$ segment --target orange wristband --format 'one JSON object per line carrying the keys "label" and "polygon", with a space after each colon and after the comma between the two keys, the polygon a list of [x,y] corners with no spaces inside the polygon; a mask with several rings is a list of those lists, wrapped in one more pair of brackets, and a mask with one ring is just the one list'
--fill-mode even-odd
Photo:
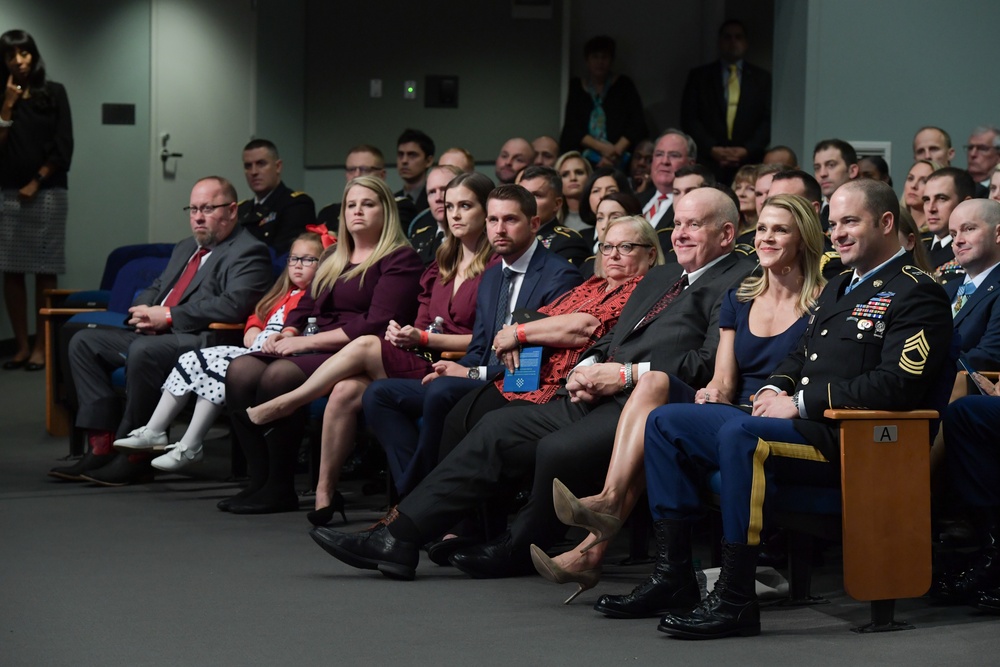
{"label": "orange wristband", "polygon": [[420,333],[420,345],[427,347],[429,340],[429,332],[422,330]]}
{"label": "orange wristband", "polygon": [[527,339],[525,329],[525,324],[518,324],[515,331],[517,341],[523,344],[527,343]]}
{"label": "orange wristband", "polygon": [[165,310],[165,317],[168,327],[172,327],[172,318],[171,311],[169,307],[168,306]]}

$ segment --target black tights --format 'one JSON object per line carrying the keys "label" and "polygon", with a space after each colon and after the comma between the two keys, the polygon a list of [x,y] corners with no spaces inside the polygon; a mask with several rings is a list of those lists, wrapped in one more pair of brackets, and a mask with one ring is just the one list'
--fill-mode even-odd
{"label": "black tights", "polygon": [[296,365],[288,360],[247,355],[232,361],[226,373],[226,399],[232,413],[233,428],[246,457],[250,483],[244,494],[260,494],[263,500],[279,500],[294,494],[294,472],[298,449],[304,433],[304,416],[302,410],[262,426],[254,425],[247,417],[245,410],[299,387],[306,379],[306,374]]}

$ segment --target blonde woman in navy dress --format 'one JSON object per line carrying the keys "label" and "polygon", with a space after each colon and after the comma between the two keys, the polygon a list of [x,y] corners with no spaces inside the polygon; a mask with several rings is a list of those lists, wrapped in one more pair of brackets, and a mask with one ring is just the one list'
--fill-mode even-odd
{"label": "blonde woman in navy dress", "polygon": [[826,282],[819,269],[823,248],[823,236],[817,214],[808,201],[797,195],[778,195],[767,200],[756,224],[755,247],[762,272],[745,279],[739,288],[731,290],[722,298],[719,320],[720,334],[713,377],[707,386],[696,391],[677,378],[655,370],[642,374],[621,415],[610,465],[602,492],[579,500],[558,480],[553,481],[553,501],[561,522],[588,528],[592,533],[575,548],[552,559],[532,544],[532,562],[542,576],[558,583],[575,582],[580,588],[569,599],[597,584],[603,553],[645,489],[646,482],[643,462],[645,425],[651,412],[665,404],[712,404],[751,405],[750,396],[758,390],[773,370],[796,347],[806,327],[812,305]]}

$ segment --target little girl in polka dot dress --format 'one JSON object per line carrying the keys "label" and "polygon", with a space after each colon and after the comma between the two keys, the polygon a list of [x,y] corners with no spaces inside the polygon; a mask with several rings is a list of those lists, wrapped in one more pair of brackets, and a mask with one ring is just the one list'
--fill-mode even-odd
{"label": "little girl in polka dot dress", "polygon": [[271,290],[263,297],[246,323],[243,346],[217,346],[187,352],[181,355],[164,384],[160,401],[147,424],[131,432],[129,436],[161,437],[186,404],[191,393],[197,394],[193,415],[188,428],[181,440],[166,447],[167,452],[152,461],[153,467],[166,471],[176,471],[203,458],[202,440],[225,405],[225,375],[231,360],[248,353],[261,350],[264,340],[282,330],[286,314],[294,310],[300,298],[309,287],[317,270],[323,247],[320,237],[314,233],[304,233],[297,238],[291,248],[286,269]]}

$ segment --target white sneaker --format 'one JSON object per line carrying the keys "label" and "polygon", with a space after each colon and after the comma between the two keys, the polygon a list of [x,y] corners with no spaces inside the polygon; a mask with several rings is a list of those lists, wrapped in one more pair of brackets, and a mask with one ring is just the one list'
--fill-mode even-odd
{"label": "white sneaker", "polygon": [[203,460],[203,448],[200,443],[190,448],[180,443],[176,443],[166,446],[167,453],[153,459],[151,463],[153,467],[163,471],[172,472],[179,470],[190,464]]}
{"label": "white sneaker", "polygon": [[145,426],[143,426],[130,432],[127,437],[115,440],[113,444],[114,448],[122,450],[148,451],[156,447],[162,447],[168,444],[168,439],[165,432],[158,433],[153,431]]}

